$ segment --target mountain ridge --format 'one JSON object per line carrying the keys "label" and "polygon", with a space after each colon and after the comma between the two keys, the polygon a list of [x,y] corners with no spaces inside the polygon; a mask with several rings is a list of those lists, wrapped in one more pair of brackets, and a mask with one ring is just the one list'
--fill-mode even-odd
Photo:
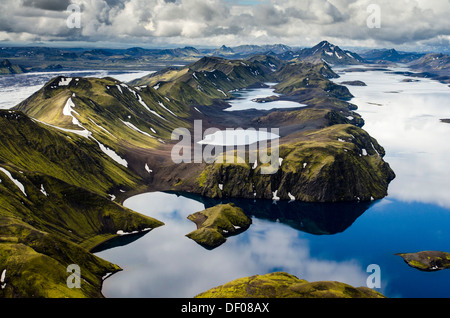
{"label": "mountain ridge", "polygon": [[[258,54],[270,54],[285,60],[291,60],[297,58],[302,54],[306,55],[308,48],[300,49],[282,44],[268,44],[266,45],[240,45],[231,47],[224,45],[217,48],[197,48],[188,46],[176,48],[151,48],[133,47],[120,49],[114,48],[86,48],[70,49],[47,47],[3,47],[0,51],[0,58],[11,59],[18,64],[23,64],[27,71],[36,71],[60,69],[120,69],[132,63],[141,69],[156,70],[175,64],[185,64],[193,62],[205,56],[216,56],[237,59],[245,59]],[[331,65],[331,57],[325,54],[322,58]],[[309,61],[323,61],[307,55]],[[357,54],[346,50],[358,60]],[[334,63],[342,62],[340,58],[335,58]],[[339,56],[347,54],[342,51],[338,50]],[[342,58],[352,61],[347,55]],[[158,61],[160,66],[153,65]]]}
{"label": "mountain ridge", "polygon": [[330,43],[327,41],[322,41],[316,45],[311,48],[306,48],[298,51],[299,57],[298,55],[297,59],[308,62],[312,62],[316,63],[321,62],[326,62],[327,64],[338,65],[348,65],[363,64],[367,62],[356,53],[342,50],[340,47]]}
{"label": "mountain ridge", "polygon": [[363,52],[360,54],[363,58],[372,63],[378,64],[395,63],[409,63],[413,61],[418,59],[424,55],[423,53],[407,52],[400,52],[392,48],[390,49],[374,49]]}

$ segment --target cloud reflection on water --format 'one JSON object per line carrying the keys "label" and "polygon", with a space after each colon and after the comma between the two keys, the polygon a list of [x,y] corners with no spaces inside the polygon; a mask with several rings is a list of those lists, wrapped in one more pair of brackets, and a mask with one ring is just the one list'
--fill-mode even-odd
{"label": "cloud reflection on water", "polygon": [[[448,140],[450,133],[450,125],[439,121],[444,118],[450,118],[450,90],[447,85],[427,79],[422,79],[418,82],[401,82],[405,77],[401,75],[395,75],[377,71],[367,72],[349,72],[344,74],[340,73],[340,77],[336,82],[355,80],[362,80],[368,86],[360,87],[350,87],[352,94],[356,96],[351,102],[359,107],[357,111],[364,119],[366,124],[363,128],[371,134],[386,150],[385,160],[389,163],[397,176],[389,186],[389,196],[408,202],[420,202],[437,204],[443,207],[450,208],[450,197],[447,191],[450,178],[450,171],[448,167],[448,159],[450,155],[450,144]],[[392,91],[397,91],[400,93],[387,93]]]}
{"label": "cloud reflection on water", "polygon": [[285,224],[254,218],[253,223],[247,231],[237,236],[229,237],[226,243],[214,250],[208,251],[184,235],[195,229],[195,225],[187,219],[188,214],[195,212],[204,208],[203,204],[191,199],[165,193],[147,193],[129,199],[125,202],[126,206],[142,213],[151,215],[166,223],[163,227],[156,229],[133,243],[132,247],[118,247],[103,251],[96,255],[120,265],[124,270],[107,279],[104,284],[103,293],[108,297],[191,297],[203,291],[237,278],[282,270],[309,281],[326,280],[335,280],[345,282],[355,286],[365,285],[365,281],[368,275],[363,267],[356,260],[332,261],[311,256],[308,240],[301,237],[301,233]]}

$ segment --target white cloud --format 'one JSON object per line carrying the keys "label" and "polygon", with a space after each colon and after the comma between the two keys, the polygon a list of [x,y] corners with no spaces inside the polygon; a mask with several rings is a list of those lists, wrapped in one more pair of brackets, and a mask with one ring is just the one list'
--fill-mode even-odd
{"label": "white cloud", "polygon": [[[338,45],[352,44],[356,41],[360,44],[371,45],[434,44],[447,41],[450,35],[449,0],[403,0],[399,1],[377,0],[306,0],[302,1],[290,0],[252,1],[200,0],[77,0],[70,1],[81,6],[82,29],[78,30],[67,29],[65,21],[69,14],[62,9],[62,3],[50,0],[27,0],[21,1],[5,0],[0,3],[0,40],[25,39],[87,41],[103,41],[159,43],[181,43],[195,45],[217,45],[221,44],[234,45],[246,42],[259,43],[277,43],[282,42],[292,45],[312,45],[323,39],[336,40]],[[374,2],[381,7],[381,29],[368,29],[366,22],[368,16],[367,7]]]}

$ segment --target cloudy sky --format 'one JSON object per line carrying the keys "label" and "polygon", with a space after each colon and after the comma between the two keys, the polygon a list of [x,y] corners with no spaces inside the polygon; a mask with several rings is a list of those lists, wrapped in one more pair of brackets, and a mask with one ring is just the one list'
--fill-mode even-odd
{"label": "cloudy sky", "polygon": [[[343,47],[361,46],[370,47],[393,47],[407,49],[430,49],[450,47],[450,0],[252,0],[0,0],[0,44],[22,44],[51,43],[58,45],[70,45],[121,46],[162,47],[191,45],[196,47],[249,44],[268,44],[281,43],[293,46],[311,46],[325,39]],[[70,4],[75,5],[75,11],[67,11]]]}

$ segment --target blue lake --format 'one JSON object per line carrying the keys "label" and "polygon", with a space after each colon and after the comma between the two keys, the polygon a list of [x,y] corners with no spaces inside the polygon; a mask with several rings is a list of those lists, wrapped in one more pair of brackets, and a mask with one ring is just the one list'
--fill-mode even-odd
{"label": "blue lake", "polygon": [[[247,231],[228,238],[224,244],[213,250],[207,250],[184,236],[195,229],[195,225],[187,219],[188,215],[211,205],[214,201],[200,202],[201,198],[189,198],[169,193],[147,193],[128,199],[126,206],[159,219],[166,223],[130,244],[111,248],[97,253],[101,257],[120,265],[124,270],[105,280],[103,291],[106,297],[191,297],[205,290],[237,278],[276,271],[285,271],[309,281],[328,280],[342,281],[355,286],[366,286],[366,281],[370,274],[366,268],[372,263],[380,266],[381,289],[376,289],[390,297],[450,297],[448,286],[450,279],[450,271],[421,272],[408,266],[396,253],[424,250],[447,250],[450,239],[448,210],[428,204],[406,203],[391,199],[384,199],[373,203],[369,206],[360,202],[361,207],[346,205],[333,209],[332,205],[325,208],[319,204],[302,204],[277,202],[278,207],[271,202],[262,202],[253,205],[254,201],[232,200],[235,204],[241,206],[252,218],[253,223]],[[261,203],[266,205],[265,211],[261,213]]]}
{"label": "blue lake", "polygon": [[271,96],[279,96],[280,94],[275,93],[273,87],[277,83],[265,83],[269,86],[265,88],[251,88],[239,90],[233,93],[234,99],[230,100],[229,103],[231,107],[224,110],[227,111],[237,111],[251,109],[263,110],[267,110],[289,108],[294,108],[305,107],[306,105],[291,101],[287,101],[281,100],[269,102],[256,102],[255,100],[259,98],[263,98]]}
{"label": "blue lake", "polygon": [[378,71],[350,72],[340,69],[338,82],[346,80],[363,80],[368,86],[348,87],[355,97],[351,102],[359,107],[358,111],[367,123],[364,127],[386,150],[386,159],[398,176],[390,185],[388,196],[382,200],[366,203],[314,204],[244,200],[232,200],[252,218],[252,224],[246,232],[228,238],[224,244],[213,250],[207,250],[185,236],[197,227],[187,219],[188,215],[220,202],[191,195],[185,196],[172,193],[145,193],[125,200],[125,206],[163,221],[165,225],[139,237],[127,237],[131,241],[124,245],[121,241],[95,254],[124,268],[104,281],[103,292],[106,297],[192,297],[199,293],[237,278],[276,271],[285,271],[309,281],[336,280],[355,286],[366,286],[366,281],[373,272],[366,272],[369,265],[376,264],[380,267],[381,288],[376,289],[388,297],[450,297],[450,270],[423,272],[409,267],[397,253],[437,250],[450,252],[450,169],[448,169],[450,124],[440,122],[440,118],[450,118],[450,90],[447,85],[425,79],[415,82],[404,82],[404,76]]}

